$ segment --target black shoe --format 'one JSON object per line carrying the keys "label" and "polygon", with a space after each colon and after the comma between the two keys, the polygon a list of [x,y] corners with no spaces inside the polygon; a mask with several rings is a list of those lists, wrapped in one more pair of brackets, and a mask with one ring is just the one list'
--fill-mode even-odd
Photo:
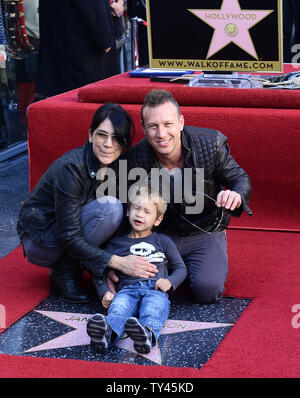
{"label": "black shoe", "polygon": [[65,301],[73,303],[87,303],[91,301],[91,298],[84,290],[80,285],[80,281],[83,273],[83,269],[77,264],[72,262],[64,257],[52,267],[49,275],[50,279],[50,293],[56,295],[62,296]]}
{"label": "black shoe", "polygon": [[105,316],[102,314],[95,314],[88,320],[87,325],[87,333],[91,338],[91,343],[90,341],[91,348],[98,352],[102,353],[106,352],[111,340],[112,328],[107,322]]}
{"label": "black shoe", "polygon": [[152,332],[148,328],[143,326],[136,317],[131,317],[126,320],[125,326],[125,331],[128,336],[134,341],[134,347],[137,352],[142,354],[146,354],[150,353],[152,345]]}

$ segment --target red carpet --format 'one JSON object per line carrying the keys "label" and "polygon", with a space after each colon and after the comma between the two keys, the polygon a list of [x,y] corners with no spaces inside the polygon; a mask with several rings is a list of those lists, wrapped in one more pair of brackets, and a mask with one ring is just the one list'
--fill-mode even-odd
{"label": "red carpet", "polygon": [[[244,231],[232,231],[227,232],[230,257],[230,268],[225,295],[254,299],[225,338],[209,361],[199,370],[188,368],[177,368],[158,366],[148,366],[91,362],[72,360],[20,357],[0,355],[0,377],[113,377],[126,378],[135,377],[190,378],[213,377],[274,377],[300,377],[300,361],[299,330],[292,327],[292,307],[299,302],[299,287],[300,273],[299,264],[300,252],[299,235],[295,233],[283,233]],[[7,308],[7,327],[34,307],[48,295],[48,271],[25,263],[20,249],[17,249],[1,261],[1,270],[2,280],[0,290],[0,302]]]}

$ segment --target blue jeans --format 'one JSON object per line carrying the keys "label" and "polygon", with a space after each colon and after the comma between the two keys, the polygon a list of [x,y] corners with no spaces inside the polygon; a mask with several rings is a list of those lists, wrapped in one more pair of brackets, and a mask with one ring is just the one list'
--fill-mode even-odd
{"label": "blue jeans", "polygon": [[[82,207],[81,212],[81,219],[84,238],[92,245],[98,247],[102,244],[116,231],[122,221],[123,213],[123,206],[117,199],[109,197],[102,197],[104,198],[90,202]],[[50,267],[62,256],[63,252],[61,247],[43,247],[38,245],[26,234],[22,240],[22,245],[30,263],[46,267]]]}
{"label": "blue jeans", "polygon": [[124,324],[128,318],[133,316],[137,317],[142,325],[150,327],[153,333],[155,340],[154,344],[156,343],[164,324],[168,318],[170,305],[168,294],[159,290],[155,290],[155,285],[156,281],[152,280],[145,281],[140,281],[134,284],[126,286],[119,291],[115,296],[108,310],[107,321],[117,335],[117,337],[114,343],[120,338],[124,330]]}
{"label": "blue jeans", "polygon": [[217,231],[210,234],[201,233],[185,237],[175,236],[171,236],[172,240],[174,241],[181,256],[188,269],[188,276],[190,288],[193,295],[200,303],[209,303],[218,301],[222,296],[228,271],[227,239],[225,231]]}

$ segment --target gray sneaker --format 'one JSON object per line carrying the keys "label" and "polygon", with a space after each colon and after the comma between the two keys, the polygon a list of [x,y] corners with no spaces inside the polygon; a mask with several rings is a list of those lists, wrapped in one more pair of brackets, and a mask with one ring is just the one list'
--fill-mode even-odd
{"label": "gray sneaker", "polygon": [[125,332],[133,341],[135,350],[139,353],[146,354],[150,353],[152,345],[152,332],[146,327],[141,324],[138,319],[134,317],[129,317],[125,324]]}
{"label": "gray sneaker", "polygon": [[91,348],[98,352],[102,353],[106,352],[111,340],[111,336],[112,330],[111,326],[107,322],[105,316],[102,314],[95,314],[88,320],[86,329],[88,334],[91,338],[91,343],[90,341]]}

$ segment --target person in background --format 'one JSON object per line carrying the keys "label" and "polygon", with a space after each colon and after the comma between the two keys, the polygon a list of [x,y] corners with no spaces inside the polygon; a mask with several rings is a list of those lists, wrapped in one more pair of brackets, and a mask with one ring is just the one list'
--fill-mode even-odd
{"label": "person in background", "polygon": [[39,0],[24,0],[24,9],[27,35],[30,43],[37,51],[39,47],[39,10],[38,12],[39,4]]}
{"label": "person in background", "polygon": [[106,78],[116,74],[120,73],[120,51],[116,47],[116,40],[122,36],[123,25],[120,20],[124,10],[124,0],[118,0],[110,4],[109,0],[91,0],[87,1],[77,0],[39,0],[40,39],[37,80],[37,95],[39,99],[59,94]]}

